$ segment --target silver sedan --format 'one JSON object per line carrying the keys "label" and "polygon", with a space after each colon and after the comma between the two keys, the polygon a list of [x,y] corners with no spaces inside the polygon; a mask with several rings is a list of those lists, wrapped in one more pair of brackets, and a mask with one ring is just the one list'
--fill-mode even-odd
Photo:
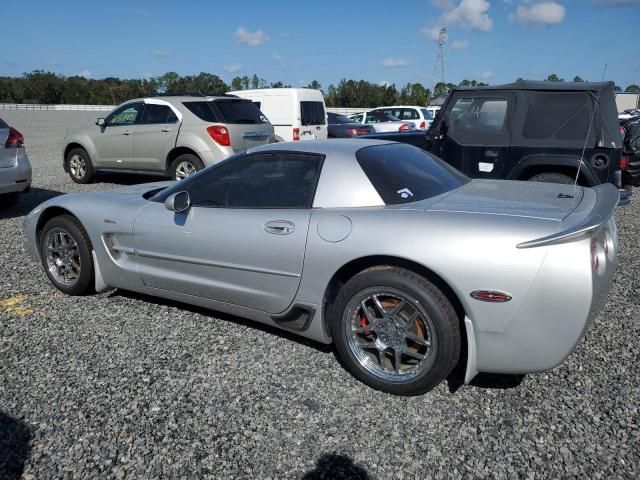
{"label": "silver sedan", "polygon": [[408,145],[381,141],[352,139],[269,145],[253,149],[181,181],[146,184],[105,192],[71,194],[50,199],[31,212],[25,220],[26,245],[56,287],[71,296],[119,288],[167,298],[253,319],[325,343],[334,343],[340,357],[355,377],[375,388],[396,394],[413,395],[428,391],[445,379],[463,358],[467,383],[479,372],[518,373],[543,371],[557,366],[572,351],[604,303],[616,269],[617,233],[612,216],[619,194],[611,184],[592,189],[567,185],[503,181],[471,180],[424,151]]}
{"label": "silver sedan", "polygon": [[18,200],[20,193],[28,191],[31,185],[32,179],[32,173],[31,166],[24,147],[24,137],[20,132],[0,119],[0,207],[15,204]]}

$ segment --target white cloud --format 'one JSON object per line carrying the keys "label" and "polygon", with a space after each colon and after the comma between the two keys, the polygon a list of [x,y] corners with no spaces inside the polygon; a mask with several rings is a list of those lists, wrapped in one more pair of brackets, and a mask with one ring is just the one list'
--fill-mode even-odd
{"label": "white cloud", "polygon": [[448,10],[443,13],[442,18],[443,22],[448,24],[457,25],[462,27],[486,32],[492,29],[493,25],[493,21],[490,17],[487,12],[490,8],[490,4],[488,0],[461,0],[459,4],[454,8]]}
{"label": "white cloud", "polygon": [[406,67],[409,63],[406,59],[400,58],[393,58],[389,57],[385,59],[384,59],[382,63],[382,66],[386,68],[397,68]]}
{"label": "white cloud", "polygon": [[434,41],[439,41],[440,30],[444,27],[441,25],[436,25],[432,27],[422,27],[420,31],[422,35]]}
{"label": "white cloud", "polygon": [[465,49],[469,47],[469,43],[467,39],[463,40],[456,40],[452,42],[451,47],[453,49]]}
{"label": "white cloud", "polygon": [[77,72],[77,76],[83,77],[87,79],[89,79],[92,77],[92,73],[86,69],[78,73]]}
{"label": "white cloud", "polygon": [[280,62],[284,61],[283,57],[277,53],[272,53],[271,58],[276,62]]}
{"label": "white cloud", "polygon": [[515,14],[510,15],[509,20],[525,25],[529,25],[542,27],[553,24],[559,24],[564,20],[566,13],[566,8],[553,0],[540,2],[529,5],[520,5],[516,10]]}
{"label": "white cloud", "polygon": [[226,72],[233,73],[240,71],[242,68],[242,66],[238,64],[233,64],[231,65],[225,66],[224,69]]}
{"label": "white cloud", "polygon": [[151,52],[154,57],[161,58],[168,58],[171,54],[171,52],[165,49],[164,49],[158,48],[160,49],[153,49]]}
{"label": "white cloud", "polygon": [[486,69],[479,74],[479,78],[483,80],[489,80],[494,74],[492,70]]}
{"label": "white cloud", "polygon": [[270,37],[261,30],[258,30],[252,33],[242,26],[239,26],[235,33],[235,37],[238,43],[252,47],[259,46],[265,43]]}

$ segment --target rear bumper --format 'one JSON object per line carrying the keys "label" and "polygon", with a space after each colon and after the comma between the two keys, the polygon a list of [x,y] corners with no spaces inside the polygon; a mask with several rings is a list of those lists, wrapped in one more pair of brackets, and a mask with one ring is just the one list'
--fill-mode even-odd
{"label": "rear bumper", "polygon": [[[549,370],[561,364],[576,347],[605,303],[614,277],[617,264],[616,252],[617,244],[614,221],[610,221],[591,236],[573,242],[549,246],[546,257],[535,281],[517,313],[507,327],[499,332],[475,331],[476,355],[476,370],[480,372],[522,374]],[[591,263],[591,238],[604,239],[606,234],[610,240],[609,251],[601,260],[599,273],[594,272]]]}
{"label": "rear bumper", "polygon": [[12,167],[0,168],[0,194],[4,194],[18,192],[22,192],[26,190],[31,186],[32,178],[32,171],[30,163],[26,154],[17,154],[17,162]]}

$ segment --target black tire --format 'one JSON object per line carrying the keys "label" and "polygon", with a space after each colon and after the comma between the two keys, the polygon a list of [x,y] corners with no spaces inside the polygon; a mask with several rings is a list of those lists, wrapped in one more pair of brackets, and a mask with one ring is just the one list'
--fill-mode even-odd
{"label": "black tire", "polygon": [[[84,148],[74,148],[69,151],[65,159],[66,164],[66,168],[71,178],[75,183],[82,184],[87,184],[93,181],[95,177],[95,169],[92,163],[90,156]],[[76,156],[83,162],[84,170],[81,169],[77,170],[72,164],[72,159]]]}
{"label": "black tire", "polygon": [[14,206],[18,203],[20,194],[16,192],[0,195],[0,207],[10,207]]}
{"label": "black tire", "polygon": [[574,184],[576,178],[572,178],[568,175],[556,172],[542,172],[544,173],[539,173],[529,178],[528,181],[541,182],[561,184]]}
{"label": "black tire", "polygon": [[[460,357],[461,343],[459,320],[452,305],[441,291],[425,278],[402,268],[383,266],[366,270],[351,278],[342,288],[333,304],[329,308],[333,339],[338,353],[347,368],[357,379],[374,388],[391,394],[408,396],[426,393],[442,382],[449,375],[456,365]],[[429,320],[431,346],[425,355],[426,365],[414,377],[389,381],[367,370],[354,354],[347,338],[351,323],[350,316],[353,311],[350,304],[357,305],[360,298],[377,288],[393,290],[413,298]],[[378,333],[374,333],[375,343],[382,338]]]}
{"label": "black tire", "polygon": [[[92,244],[85,230],[79,221],[75,217],[68,215],[62,215],[50,219],[45,225],[40,235],[39,241],[40,255],[45,272],[55,287],[66,294],[71,295],[83,295],[95,292],[95,275],[92,254]],[[65,232],[75,241],[79,258],[77,263],[80,265],[80,271],[76,281],[70,284],[65,284],[59,281],[49,268],[48,257],[48,249],[47,240],[50,232]]]}
{"label": "black tire", "polygon": [[178,174],[177,170],[180,165],[185,163],[194,169],[194,173],[201,170],[205,168],[203,163],[199,157],[194,154],[188,153],[184,153],[175,158],[171,163],[169,167],[169,175],[172,180],[178,180]]}

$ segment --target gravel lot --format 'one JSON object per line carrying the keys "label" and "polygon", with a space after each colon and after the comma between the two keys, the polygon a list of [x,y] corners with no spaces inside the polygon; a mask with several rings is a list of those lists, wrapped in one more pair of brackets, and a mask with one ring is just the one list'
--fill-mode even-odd
{"label": "gravel lot", "polygon": [[63,192],[112,188],[114,184],[133,183],[147,179],[130,176],[109,176],[88,187],[74,184],[62,170],[60,154],[65,130],[98,117],[98,113],[0,111],[0,115],[24,133],[34,172],[33,190],[13,209],[0,211],[0,428],[0,479],[100,478],[442,478],[451,476],[509,478],[630,478],[640,476],[640,372],[640,246],[640,191],[636,191],[632,205],[617,211],[621,246],[619,274],[604,310],[570,359],[554,371],[525,377],[480,376],[472,386],[459,387],[454,380],[419,398],[400,398],[374,391],[353,379],[335,358],[332,349],[236,318],[221,318],[208,311],[119,291],[83,298],[63,296],[49,284],[40,266],[28,257],[22,246],[21,218],[41,201]]}

